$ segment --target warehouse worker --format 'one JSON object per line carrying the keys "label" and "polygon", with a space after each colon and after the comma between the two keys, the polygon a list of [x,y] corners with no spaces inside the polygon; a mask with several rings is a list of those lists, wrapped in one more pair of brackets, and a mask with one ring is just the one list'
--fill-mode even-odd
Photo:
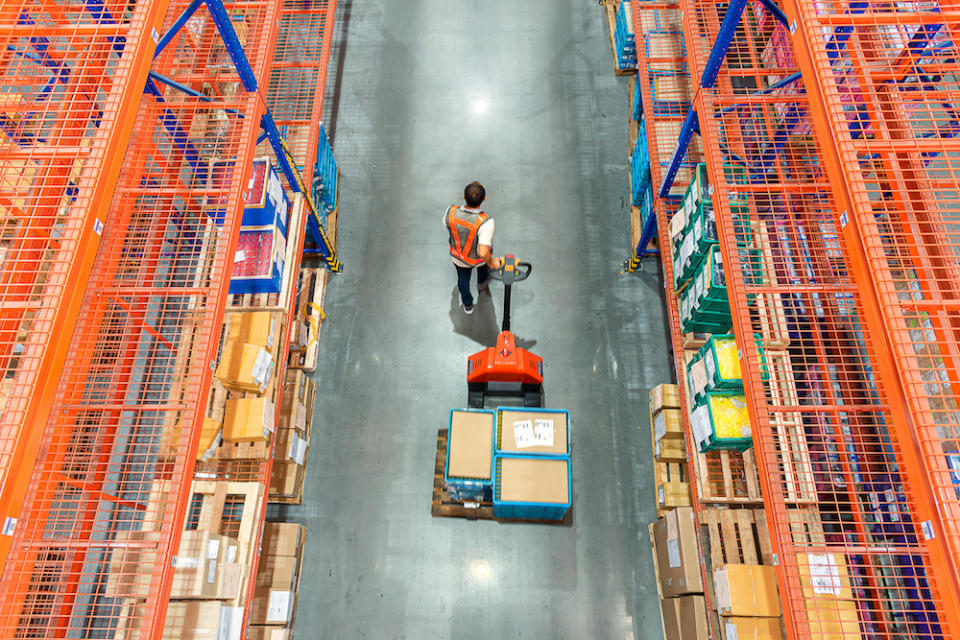
{"label": "warehouse worker", "polygon": [[479,208],[485,198],[485,188],[478,182],[474,181],[466,186],[464,190],[465,206],[451,205],[444,214],[444,225],[449,234],[450,254],[458,275],[458,286],[464,311],[468,315],[473,314],[473,297],[470,290],[471,274],[476,266],[479,293],[485,290],[489,287],[490,269],[500,269],[503,259],[492,256],[492,244],[495,222]]}

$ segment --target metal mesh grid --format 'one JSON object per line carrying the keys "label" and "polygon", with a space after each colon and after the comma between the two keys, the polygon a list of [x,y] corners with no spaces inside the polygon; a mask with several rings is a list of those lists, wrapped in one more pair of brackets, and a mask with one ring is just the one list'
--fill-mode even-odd
{"label": "metal mesh grid", "polygon": [[[243,92],[211,18],[201,9],[156,61],[153,70],[214,98],[206,104],[157,83],[160,97],[146,96],[139,108],[116,193],[105,216],[103,234],[59,386],[10,556],[0,582],[0,635],[7,637],[109,637],[121,627],[131,636],[149,637],[162,625],[170,583],[170,561],[186,512],[199,421],[204,415],[229,278],[228,264],[239,228],[242,190],[255,145],[261,107],[257,95]],[[235,2],[226,5],[256,76],[265,78],[278,6],[267,2]],[[169,26],[188,3],[172,2],[164,23]]]}
{"label": "metal mesh grid", "polygon": [[[846,619],[837,637],[950,638],[938,614],[945,606],[928,543],[917,518],[917,495],[902,481],[902,450],[887,432],[892,416],[875,380],[876,338],[864,332],[862,289],[851,275],[850,252],[840,232],[845,222],[822,171],[823,149],[811,135],[809,99],[797,82],[770,89],[797,71],[787,31],[759,10],[744,13],[713,89],[702,89],[696,104],[705,146],[735,331],[741,349],[756,452],[774,547],[779,554],[781,597],[789,633],[798,639],[818,635],[831,620]],[[727,6],[699,0],[682,0],[692,75],[700,76]],[[849,587],[841,598],[811,598],[809,568],[803,583],[804,565],[829,553],[849,571]],[[821,540],[797,531],[795,499],[815,495]]]}
{"label": "metal mesh grid", "polygon": [[809,45],[812,81],[817,84],[836,147],[844,190],[843,211],[863,247],[870,283],[879,305],[879,322],[870,328],[884,336],[895,363],[894,374],[906,399],[910,422],[897,429],[901,437],[920,448],[919,464],[908,469],[917,482],[928,482],[940,523],[937,528],[950,544],[947,561],[955,586],[960,580],[960,412],[956,403],[960,390],[960,213],[960,123],[957,108],[960,85],[960,53],[957,42],[957,5],[938,2],[867,2],[844,6],[832,2],[800,4],[801,34]]}
{"label": "metal mesh grid", "polygon": [[312,185],[318,146],[320,121],[325,93],[327,71],[332,45],[337,0],[283,0],[280,29],[274,54],[273,69],[266,94],[267,104],[278,125],[284,132],[286,142],[294,160],[303,172],[304,185]]}
{"label": "metal mesh grid", "polygon": [[3,515],[16,515],[42,427],[66,351],[78,304],[99,239],[98,221],[111,196],[132,122],[128,115],[139,100],[154,44],[150,31],[159,24],[166,2],[133,2],[113,0],[99,3],[14,1],[0,4],[0,38],[4,45],[0,54],[0,480]]}

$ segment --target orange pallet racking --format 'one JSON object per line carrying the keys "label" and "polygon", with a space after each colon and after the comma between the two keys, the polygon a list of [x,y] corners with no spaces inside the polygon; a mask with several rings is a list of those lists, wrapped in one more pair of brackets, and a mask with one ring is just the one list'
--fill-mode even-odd
{"label": "orange pallet racking", "polygon": [[[141,637],[160,637],[173,575],[171,565],[188,513],[200,427],[207,410],[223,318],[228,301],[227,286],[243,208],[242,196],[261,126],[279,150],[276,127],[258,87],[269,77],[281,14],[281,1],[172,1],[151,41],[158,43],[148,80],[146,66],[124,91],[147,94],[137,110],[136,102],[120,103],[110,115],[120,121],[128,120],[133,136],[125,155],[117,148],[113,162],[124,161],[116,192],[96,231],[102,237],[87,287],[74,283],[82,304],[74,332],[68,332],[71,356],[60,377],[49,419],[37,429],[42,446],[32,469],[19,522],[4,532],[13,534],[10,555],[0,580],[0,637],[70,637],[135,629]],[[254,521],[263,522],[272,459],[260,462],[210,465],[200,470],[206,479],[228,473],[231,481],[254,480],[264,487]],[[134,27],[106,30],[113,46],[133,47],[150,13],[144,7],[161,11],[164,3],[122,3],[113,9]],[[288,278],[295,279],[308,214],[298,218],[298,240],[288,250]],[[281,150],[278,160],[295,191],[305,192],[302,178]],[[254,552],[241,605],[250,605],[257,565]],[[298,287],[288,286],[286,299],[273,301],[279,309],[293,309]],[[321,80],[308,98],[310,108],[324,100]],[[288,350],[291,323],[285,323],[277,352]],[[131,597],[116,597],[117,584],[134,591]],[[332,249],[325,258],[331,268],[340,266]],[[137,563],[111,562],[135,552]],[[274,384],[282,389],[284,370],[279,367]],[[257,548],[260,527],[251,527]],[[20,28],[29,39],[40,34]],[[54,26],[44,37],[61,34]]]}
{"label": "orange pallet racking", "polygon": [[[6,523],[7,534],[14,527],[47,419],[102,230],[104,212],[112,196],[125,148],[133,128],[132,114],[139,102],[167,2],[109,1],[76,5],[25,1],[0,5],[0,126],[0,379],[0,520]],[[10,535],[0,536],[0,564],[9,549]]]}
{"label": "orange pallet racking", "polygon": [[[956,47],[939,24],[953,14],[933,3],[835,5],[796,0],[785,15],[769,2],[717,4],[700,0],[681,0],[684,34],[696,93],[676,151],[657,193],[665,198],[694,130],[702,135],[735,333],[741,352],[758,470],[776,564],[786,626],[791,637],[895,638],[945,638],[957,635],[956,518],[956,439],[952,430],[955,387],[952,280],[945,260],[957,199],[957,176],[950,163],[956,119],[951,107],[955,86]],[[669,242],[661,243],[680,388],[685,376],[679,318],[674,298]],[[831,574],[827,590],[811,590],[811,564],[842,566],[843,579]],[[663,200],[657,207],[660,237],[667,237],[671,207]],[[929,73],[942,82],[934,89]]]}

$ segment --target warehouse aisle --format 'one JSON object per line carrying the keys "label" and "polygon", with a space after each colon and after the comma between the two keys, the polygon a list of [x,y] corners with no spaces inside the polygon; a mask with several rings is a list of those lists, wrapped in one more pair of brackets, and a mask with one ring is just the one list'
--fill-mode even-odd
{"label": "warehouse aisle", "polygon": [[[303,506],[285,512],[309,527],[295,633],[300,638],[526,638],[662,638],[646,528],[655,517],[646,391],[667,376],[666,340],[654,262],[637,276],[618,276],[618,264],[628,253],[626,140],[627,80],[614,77],[601,6],[581,0],[530,0],[521,3],[478,0],[341,0],[340,25],[346,28],[341,81],[331,75],[328,87],[340,92],[331,126],[342,171],[340,252],[347,269],[329,287],[322,335],[317,411]],[[495,252],[512,251],[535,265],[533,276],[514,290],[514,330],[545,359],[546,404],[569,409],[573,418],[574,526],[510,525],[429,516],[437,429],[445,426],[449,409],[466,403],[465,357],[497,335],[503,287],[480,299],[477,313],[468,319],[459,308],[440,215],[473,178],[488,186],[487,210],[497,219]]]}

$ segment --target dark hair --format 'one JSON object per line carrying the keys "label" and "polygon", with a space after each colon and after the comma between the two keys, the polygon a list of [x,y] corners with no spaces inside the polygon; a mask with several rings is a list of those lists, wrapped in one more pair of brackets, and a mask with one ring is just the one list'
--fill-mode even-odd
{"label": "dark hair", "polygon": [[464,196],[467,206],[473,208],[478,207],[485,200],[485,188],[478,182],[474,181],[466,186],[464,190]]}

